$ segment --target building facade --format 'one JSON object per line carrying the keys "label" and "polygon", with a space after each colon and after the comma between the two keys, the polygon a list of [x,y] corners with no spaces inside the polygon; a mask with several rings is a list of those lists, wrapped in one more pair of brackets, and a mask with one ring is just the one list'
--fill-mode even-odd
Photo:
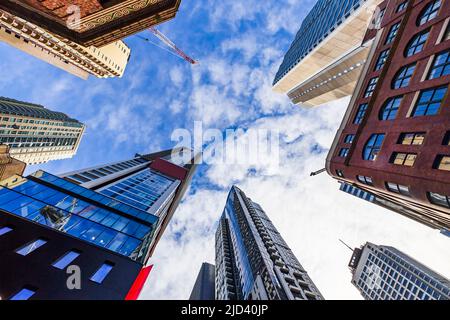
{"label": "building facade", "polygon": [[83,79],[87,79],[90,74],[100,78],[118,77],[122,77],[130,57],[130,50],[123,41],[115,41],[101,47],[89,46],[83,46],[51,32],[46,29],[8,12],[0,9],[0,40],[22,51],[74,75]]}
{"label": "building facade", "polygon": [[182,0],[75,0],[70,2],[63,0],[24,0],[20,1],[6,0],[0,2],[0,9],[40,27],[57,36],[86,47],[93,46],[99,48],[141,31],[151,26],[162,23],[175,17]]}
{"label": "building facade", "polygon": [[[0,191],[0,283],[0,296],[4,299],[121,299],[138,296],[137,288],[141,288],[150,270],[146,266],[152,253],[186,190],[195,168],[194,164],[177,165],[172,162],[172,149],[147,155],[137,155],[132,159],[56,176],[40,170],[28,177],[15,176],[3,181]],[[69,278],[71,272],[78,276],[79,287],[73,289],[73,278]]]}
{"label": "building facade", "polygon": [[11,157],[9,152],[10,148],[7,144],[0,144],[0,181],[8,178],[14,175],[22,175],[26,167],[25,163]]}
{"label": "building facade", "polygon": [[197,300],[201,301],[206,300],[215,300],[215,266],[211,264],[207,263],[203,263],[200,270],[190,296],[189,300]]}
{"label": "building facade", "polygon": [[233,186],[228,196],[225,208],[216,233],[216,276],[215,283],[217,300],[321,300],[323,297],[282,237],[260,206],[247,197],[241,190]]}
{"label": "building facade", "polygon": [[[273,82],[273,91],[280,93],[287,94],[293,103],[308,107],[317,106],[352,94],[359,76],[365,63],[373,40],[364,38],[367,28],[375,28],[379,21],[379,12],[375,9],[382,0],[318,0],[315,5],[303,21],[295,38],[286,54]],[[374,11],[378,14],[373,16]]]}
{"label": "building facade", "polygon": [[384,1],[379,7],[385,13],[378,31],[369,30],[366,36],[374,39],[369,57],[327,158],[326,169],[332,177],[416,212],[416,220],[437,229],[450,229],[450,107],[450,98],[448,91],[450,80],[450,7],[448,0]]}
{"label": "building facade", "polygon": [[54,160],[70,158],[76,154],[78,148],[85,130],[85,125],[63,113],[49,110],[40,105],[28,103],[7,98],[0,97],[0,143],[8,145],[10,148],[9,152],[12,157],[28,164],[35,164],[42,163]]}
{"label": "building facade", "polygon": [[402,252],[392,247],[386,246],[379,246],[371,243],[367,243],[360,248],[355,249],[349,265],[353,275],[352,282],[361,293],[366,300],[450,300],[450,281]]}

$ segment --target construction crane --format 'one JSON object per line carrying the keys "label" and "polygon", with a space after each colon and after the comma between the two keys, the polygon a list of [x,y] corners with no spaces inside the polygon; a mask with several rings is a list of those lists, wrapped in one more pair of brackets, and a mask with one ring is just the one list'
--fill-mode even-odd
{"label": "construction crane", "polygon": [[180,58],[183,59],[193,65],[197,65],[198,63],[199,62],[190,57],[175,45],[171,40],[158,30],[157,29],[153,27],[149,27],[149,31],[164,43],[169,49],[164,48],[153,42],[149,39],[141,36],[137,36],[141,39],[151,43],[156,46],[171,53]]}

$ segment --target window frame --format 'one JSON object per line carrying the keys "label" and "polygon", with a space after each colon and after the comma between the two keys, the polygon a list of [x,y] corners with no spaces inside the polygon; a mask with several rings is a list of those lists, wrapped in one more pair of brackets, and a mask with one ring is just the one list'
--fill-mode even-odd
{"label": "window frame", "polygon": [[[425,6],[421,11],[418,16],[416,23],[417,26],[421,26],[436,18],[439,14],[442,4],[442,0],[433,0],[435,1],[431,1],[427,4]],[[436,3],[439,3],[439,7],[435,8]],[[422,22],[422,21],[424,17],[426,17],[426,21]],[[428,10],[432,10],[428,12],[427,13]]]}
{"label": "window frame", "polygon": [[338,156],[344,158],[346,158],[347,157],[349,152],[349,148],[341,148],[339,151]]}
{"label": "window frame", "polygon": [[48,240],[44,238],[38,238],[16,249],[15,252],[16,253],[22,256],[27,256],[30,254],[31,254],[43,246],[48,243]]}
{"label": "window frame", "polygon": [[368,103],[363,103],[359,105],[354,118],[353,120],[353,124],[360,125],[365,116],[366,112],[368,108]]}
{"label": "window frame", "polygon": [[[429,88],[421,90],[418,97],[413,109],[412,113],[412,117],[425,116],[438,115],[442,107],[443,102],[445,99],[447,95],[448,91],[448,84],[447,84],[443,86]],[[445,92],[442,98],[439,102],[439,106],[439,107],[436,112],[437,113],[428,113],[429,109],[430,111],[430,106],[435,104],[438,103],[438,101],[437,100],[433,100],[435,96],[437,91],[441,90],[445,88]],[[427,105],[423,114],[416,114],[417,112],[418,107],[422,105]],[[431,95],[429,100],[425,100],[423,101],[421,100],[424,95],[432,91],[433,91]]]}
{"label": "window frame", "polygon": [[[63,255],[61,256],[52,263],[52,266],[57,269],[62,270],[66,268],[67,267],[81,255],[81,251],[74,249],[68,251]],[[72,254],[76,255],[71,257],[68,256]],[[64,263],[63,265],[61,264]]]}
{"label": "window frame", "polygon": [[[434,169],[444,171],[450,171],[450,155],[449,155],[440,154],[436,156],[433,166]],[[448,170],[440,167],[444,164],[442,162],[446,157],[448,162],[447,162],[446,166],[448,166]],[[445,164],[444,165],[445,167]]]}
{"label": "window frame", "polygon": [[[411,145],[416,146],[423,145],[426,137],[426,132],[402,132],[399,137],[397,144],[406,145]],[[405,139],[407,142],[406,137],[408,135],[412,135],[411,142],[412,143],[404,143]],[[415,143],[415,140],[416,142],[418,136],[423,136],[423,138],[421,141],[420,139],[418,140],[422,142],[420,143]]]}
{"label": "window frame", "polygon": [[[450,208],[450,196],[441,194],[436,192],[427,191],[427,197],[430,203],[434,205],[446,208]],[[431,200],[433,199],[437,199],[432,195],[437,195],[440,197],[444,197],[446,201],[446,205],[443,205],[441,201],[440,200],[436,201]],[[443,200],[442,198],[441,200]]]}
{"label": "window frame", "polygon": [[109,261],[105,261],[96,271],[89,279],[91,279],[89,280],[98,284],[102,284],[116,265],[113,262]]}
{"label": "window frame", "polygon": [[[362,156],[363,160],[370,161],[376,161],[381,150],[383,146],[384,140],[387,134],[383,133],[375,133],[370,136],[365,145],[363,149],[363,153]],[[378,144],[379,138],[382,137],[381,142],[378,146]],[[366,157],[367,150],[370,150],[369,155]],[[372,146],[368,144],[372,141],[373,140]],[[374,151],[376,151],[375,155]]]}
{"label": "window frame", "polygon": [[[385,186],[387,191],[399,194],[410,197],[411,195],[409,186],[407,186],[392,182],[385,182]],[[401,188],[406,188],[407,190],[406,192]]]}
{"label": "window frame", "polygon": [[[388,48],[386,49],[381,51],[377,59],[374,67],[374,71],[376,71],[381,70],[384,66],[386,62],[390,52],[390,48]],[[383,61],[380,60],[384,59],[383,60]]]}
{"label": "window frame", "polygon": [[[393,152],[391,157],[391,161],[390,162],[395,165],[399,165],[407,167],[413,167],[417,159],[418,155],[417,153],[407,152]],[[405,163],[410,163],[408,162],[412,161],[412,164],[410,165]],[[399,160],[401,160],[401,163],[395,162]],[[414,157],[413,158],[411,161],[410,157]]]}
{"label": "window frame", "polygon": [[[434,56],[432,65],[431,66],[427,76],[427,80],[429,80],[436,79],[441,77],[450,75],[450,49],[448,49],[438,53]],[[436,65],[436,63],[439,57],[439,56],[447,54],[447,56],[446,61],[438,65]],[[438,76],[432,77],[432,73],[437,69],[439,69],[442,68],[442,70],[440,71]],[[444,72],[448,67],[448,73],[444,74]]]}
{"label": "window frame", "polygon": [[376,77],[372,77],[369,81],[366,87],[366,89],[363,96],[364,98],[368,98],[372,96],[374,91],[375,91],[379,78],[377,75]]}
{"label": "window frame", "polygon": [[391,89],[395,90],[407,87],[410,85],[411,80],[414,76],[416,68],[416,63],[412,63],[412,64],[407,65],[400,68],[397,72],[393,78],[391,82]]}
{"label": "window frame", "polygon": [[356,177],[357,181],[358,181],[366,185],[373,186],[373,179],[374,178],[363,175],[357,175]]}
{"label": "window frame", "polygon": [[385,40],[384,45],[387,45],[392,43],[396,37],[399,29],[400,27],[401,21],[396,22],[398,23],[393,24],[390,28]]}
{"label": "window frame", "polygon": [[[383,121],[387,121],[396,119],[398,112],[400,109],[403,99],[404,95],[398,95],[400,96],[396,96],[388,98],[385,102],[380,110],[378,117],[379,120]],[[385,117],[385,114],[387,110],[388,112],[387,117]],[[394,117],[391,117],[393,113]],[[398,102],[398,105],[395,104]]]}

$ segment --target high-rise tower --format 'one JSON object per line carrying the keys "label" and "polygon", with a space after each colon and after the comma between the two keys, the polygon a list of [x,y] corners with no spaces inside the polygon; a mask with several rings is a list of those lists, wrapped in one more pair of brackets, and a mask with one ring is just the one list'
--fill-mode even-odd
{"label": "high-rise tower", "polygon": [[349,265],[353,275],[352,282],[367,300],[448,300],[450,299],[450,281],[402,252],[392,247],[386,246],[379,246],[371,243],[367,243],[360,248],[355,249]]}
{"label": "high-rise tower", "polygon": [[233,186],[228,196],[227,202],[216,233],[216,300],[321,300],[323,297],[282,237],[260,206],[247,197],[239,188]]}
{"label": "high-rise tower", "polygon": [[[4,299],[136,299],[148,275],[149,268],[145,268],[151,255],[175,211],[191,180],[195,167],[194,163],[176,164],[172,155],[188,150],[176,149],[145,155],[137,155],[131,159],[56,176],[43,171],[39,171],[27,177],[15,176],[3,181],[0,190],[0,274],[0,296]],[[79,280],[79,287],[73,287]]]}
{"label": "high-rise tower", "polygon": [[211,264],[207,263],[203,263],[200,270],[190,296],[189,300],[215,300],[215,266]]}
{"label": "high-rise tower", "polygon": [[6,144],[10,147],[10,151],[11,156],[28,164],[34,164],[43,163],[52,160],[71,158],[76,153],[85,129],[85,126],[77,120],[70,118],[65,114],[60,112],[52,111],[40,105],[23,102],[7,98],[0,97],[0,143]]}

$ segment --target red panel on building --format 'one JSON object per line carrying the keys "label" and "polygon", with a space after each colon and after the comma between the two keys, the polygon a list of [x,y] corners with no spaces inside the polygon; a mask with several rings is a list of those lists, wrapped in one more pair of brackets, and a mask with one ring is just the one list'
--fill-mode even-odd
{"label": "red panel on building", "polygon": [[128,301],[133,300],[137,300],[148,277],[153,267],[153,265],[150,266],[142,268],[141,272],[140,272],[132,286],[125,299],[126,300]]}
{"label": "red panel on building", "polygon": [[188,170],[184,168],[174,164],[168,161],[161,158],[157,158],[159,159],[155,159],[150,165],[150,168],[159,172],[167,176],[180,180],[184,180],[187,176]]}

